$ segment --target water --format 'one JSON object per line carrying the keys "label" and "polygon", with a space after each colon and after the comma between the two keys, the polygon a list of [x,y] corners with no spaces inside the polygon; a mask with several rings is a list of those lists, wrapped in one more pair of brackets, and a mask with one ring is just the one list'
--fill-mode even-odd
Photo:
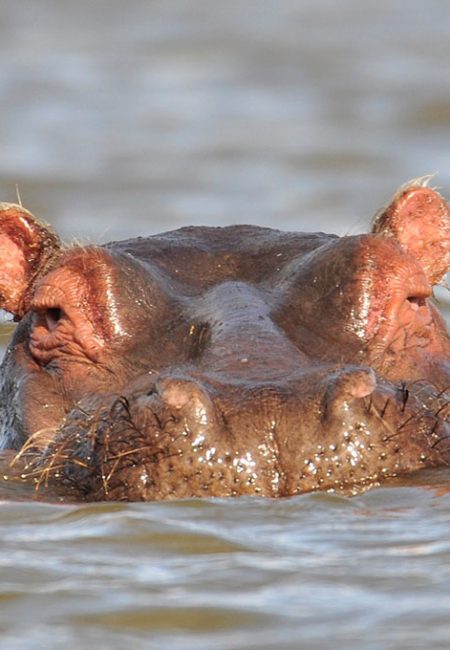
{"label": "water", "polygon": [[441,489],[382,488],[353,499],[314,494],[276,502],[255,499],[215,500],[119,505],[60,506],[31,503],[3,503],[0,512],[2,531],[0,629],[4,648],[58,648],[62,647],[137,648],[199,650],[251,648],[258,650],[309,648],[448,648],[450,556],[449,525],[450,496]]}
{"label": "water", "polygon": [[[429,2],[300,0],[229,0],[225,3],[202,0],[105,1],[0,0],[0,197],[15,202],[18,189],[24,205],[54,225],[67,240],[100,241],[155,232],[193,223],[220,225],[245,222],[290,229],[360,233],[398,185],[415,176],[437,172],[436,183],[450,197],[449,133],[450,119],[450,5],[443,0]],[[0,485],[0,648],[167,648],[205,650],[449,648],[449,572],[450,508],[447,472],[402,486],[385,487],[352,499],[313,494],[282,501],[241,499],[139,504],[78,505],[38,503],[31,492],[6,482]]]}

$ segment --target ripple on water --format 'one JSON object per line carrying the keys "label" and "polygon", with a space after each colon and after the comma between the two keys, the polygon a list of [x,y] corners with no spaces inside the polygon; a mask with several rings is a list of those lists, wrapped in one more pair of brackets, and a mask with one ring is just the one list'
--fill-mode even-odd
{"label": "ripple on water", "polygon": [[449,495],[438,496],[435,489],[397,487],[375,490],[356,498],[317,494],[276,501],[246,498],[139,504],[60,505],[36,503],[1,503],[0,522],[2,528],[0,628],[5,638],[23,639],[23,647],[33,639],[35,628],[51,633],[55,645],[65,639],[114,639],[115,646],[127,637],[143,648],[149,634],[156,649],[173,642],[177,648],[296,648],[293,638],[301,638],[308,648],[328,648],[330,633],[341,647],[381,647],[370,640],[384,638],[380,631],[386,626],[395,631],[414,618],[415,638],[409,631],[405,638],[417,644],[426,638],[417,621],[433,625],[434,639],[441,638],[448,629],[446,608],[450,605],[447,589],[450,570],[450,544],[447,536],[450,507]]}

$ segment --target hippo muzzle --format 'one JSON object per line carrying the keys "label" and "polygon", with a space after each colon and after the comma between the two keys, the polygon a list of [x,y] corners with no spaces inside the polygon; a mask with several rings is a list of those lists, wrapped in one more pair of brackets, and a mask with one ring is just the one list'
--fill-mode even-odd
{"label": "hippo muzzle", "polygon": [[417,182],[400,189],[388,206],[377,214],[371,234],[341,238],[321,233],[288,233],[246,225],[223,228],[190,227],[156,236],[94,246],[63,246],[56,235],[20,206],[0,204],[0,304],[19,322],[2,364],[0,395],[0,447],[16,450],[22,474],[38,486],[46,484],[60,494],[87,500],[142,500],[204,496],[256,495],[279,497],[315,490],[356,492],[419,469],[447,465],[450,460],[450,342],[444,322],[432,301],[433,286],[441,281],[450,263],[450,221],[448,207],[438,193]]}

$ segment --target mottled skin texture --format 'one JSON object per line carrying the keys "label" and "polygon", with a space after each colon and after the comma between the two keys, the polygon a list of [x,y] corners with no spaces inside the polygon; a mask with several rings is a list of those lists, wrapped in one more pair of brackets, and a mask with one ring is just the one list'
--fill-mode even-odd
{"label": "mottled skin texture", "polygon": [[378,213],[371,234],[340,238],[324,234],[288,233],[250,226],[185,228],[158,236],[111,243],[100,247],[64,247],[56,236],[19,206],[0,204],[0,303],[19,323],[1,367],[0,408],[1,447],[18,450],[23,474],[71,498],[94,500],[142,500],[198,496],[259,495],[278,497],[314,490],[355,491],[379,484],[383,479],[450,463],[449,382],[450,343],[444,322],[431,300],[432,286],[441,280],[450,264],[450,218],[446,204],[437,193],[416,182],[400,190],[387,208]]}

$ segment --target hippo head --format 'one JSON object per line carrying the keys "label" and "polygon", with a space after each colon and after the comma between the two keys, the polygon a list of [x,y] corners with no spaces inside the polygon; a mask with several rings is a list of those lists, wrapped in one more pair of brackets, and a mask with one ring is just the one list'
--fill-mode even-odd
{"label": "hippo head", "polygon": [[288,233],[250,226],[219,228],[191,227],[156,236],[94,246],[63,246],[55,235],[19,205],[0,204],[0,306],[13,314],[18,324],[2,364],[0,395],[0,447],[16,449],[33,480],[49,482],[59,491],[87,499],[150,499],[251,494],[285,496],[312,490],[356,491],[379,483],[382,479],[450,462],[449,394],[450,380],[450,342],[444,322],[432,301],[433,286],[440,283],[450,264],[450,216],[441,196],[419,182],[400,189],[389,206],[377,214],[371,234],[342,237],[322,234]]}

